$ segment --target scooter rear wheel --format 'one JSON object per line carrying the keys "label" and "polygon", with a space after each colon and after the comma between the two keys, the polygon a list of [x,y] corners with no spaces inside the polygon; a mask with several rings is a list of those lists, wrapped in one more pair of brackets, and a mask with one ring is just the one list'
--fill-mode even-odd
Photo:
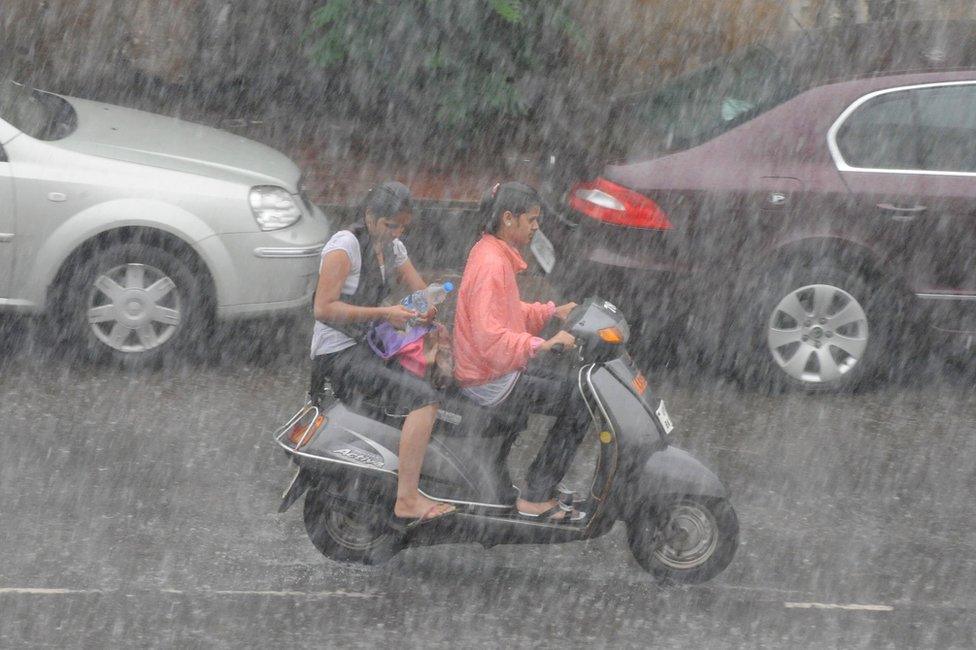
{"label": "scooter rear wheel", "polygon": [[731,561],[737,548],[739,527],[736,514],[729,500],[682,496],[666,501],[640,520],[628,522],[628,539],[631,550],[638,562],[660,582],[667,584],[693,584],[707,581],[722,572]]}
{"label": "scooter rear wheel", "polygon": [[337,561],[370,565],[380,564],[392,558],[402,548],[400,536],[383,524],[377,508],[354,508],[336,498],[333,493],[320,489],[315,489],[306,494],[303,515],[306,531],[313,545],[325,556]]}

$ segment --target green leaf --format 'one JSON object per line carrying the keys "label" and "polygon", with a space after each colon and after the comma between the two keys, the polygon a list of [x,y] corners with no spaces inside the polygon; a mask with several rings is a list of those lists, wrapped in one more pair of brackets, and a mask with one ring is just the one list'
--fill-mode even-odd
{"label": "green leaf", "polygon": [[327,0],[326,4],[312,11],[310,18],[310,25],[314,30],[339,21],[345,17],[349,12],[350,8],[350,0]]}
{"label": "green leaf", "polygon": [[489,0],[489,4],[495,13],[508,22],[512,24],[519,24],[523,21],[524,15],[520,0]]}
{"label": "green leaf", "polygon": [[[461,143],[497,132],[528,113],[530,107],[515,81],[529,74],[572,75],[565,47],[584,40],[582,29],[571,17],[576,0],[522,0],[318,0],[317,6],[309,15],[306,31],[308,57],[317,64],[329,67],[341,110],[368,120],[410,125],[420,133],[441,135]],[[383,128],[382,122],[370,123],[371,128]]]}
{"label": "green leaf", "polygon": [[312,49],[310,55],[313,61],[324,67],[328,67],[337,63],[344,59],[348,53],[344,43],[335,35],[330,34],[316,42]]}

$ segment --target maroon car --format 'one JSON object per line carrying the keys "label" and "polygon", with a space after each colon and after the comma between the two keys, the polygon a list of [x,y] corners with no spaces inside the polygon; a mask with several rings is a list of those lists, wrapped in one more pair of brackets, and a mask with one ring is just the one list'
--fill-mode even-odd
{"label": "maroon car", "polygon": [[853,386],[893,362],[893,352],[916,341],[920,325],[976,335],[976,27],[971,23],[868,24],[837,32],[805,34],[779,47],[754,46],[640,94],[620,99],[609,115],[602,152],[616,161],[566,191],[558,218],[549,226],[564,265],[557,273],[577,290],[612,294],[631,314],[643,306],[644,336],[690,337],[715,359],[750,375],[812,388],[831,389]]}

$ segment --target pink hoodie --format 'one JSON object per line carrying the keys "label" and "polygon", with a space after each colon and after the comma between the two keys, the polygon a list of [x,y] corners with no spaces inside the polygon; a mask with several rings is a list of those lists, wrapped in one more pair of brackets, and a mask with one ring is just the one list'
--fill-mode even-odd
{"label": "pink hoodie", "polygon": [[470,251],[461,282],[455,316],[453,336],[454,376],[463,387],[480,385],[514,371],[523,369],[543,341],[538,335],[555,312],[555,304],[527,303],[521,301],[515,275],[528,267],[517,250],[502,240],[485,233]]}

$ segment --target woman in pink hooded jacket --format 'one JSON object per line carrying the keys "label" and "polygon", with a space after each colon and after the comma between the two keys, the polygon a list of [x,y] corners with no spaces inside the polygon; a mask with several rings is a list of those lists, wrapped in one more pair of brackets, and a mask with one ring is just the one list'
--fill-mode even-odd
{"label": "woman in pink hooded jacket", "polygon": [[529,244],[536,230],[541,212],[541,201],[534,189],[521,183],[510,182],[494,186],[482,200],[482,214],[485,220],[484,234],[470,251],[459,290],[453,334],[455,377],[467,397],[486,407],[504,406],[507,411],[530,412],[558,416],[546,440],[528,471],[526,486],[516,504],[520,515],[536,520],[561,521],[580,521],[586,514],[575,511],[568,513],[560,509],[554,495],[558,483],[570,464],[589,423],[589,413],[573,382],[546,370],[536,359],[558,344],[570,349],[576,342],[568,332],[560,331],[546,341],[539,335],[553,316],[565,321],[575,302],[556,307],[553,303],[528,303],[521,301],[515,276],[527,267],[520,252]]}

